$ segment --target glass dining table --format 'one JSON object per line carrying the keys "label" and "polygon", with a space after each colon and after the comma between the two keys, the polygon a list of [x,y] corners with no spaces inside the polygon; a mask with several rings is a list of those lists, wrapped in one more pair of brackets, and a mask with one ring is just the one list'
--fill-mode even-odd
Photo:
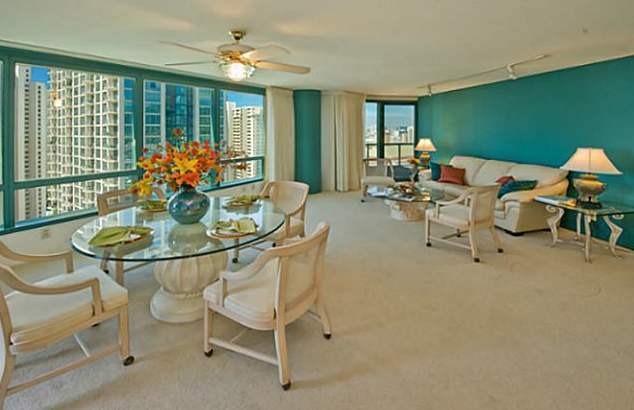
{"label": "glass dining table", "polygon": [[[209,210],[199,223],[185,225],[179,224],[166,212],[150,212],[137,207],[128,208],[91,220],[75,231],[71,237],[72,247],[78,252],[89,257],[114,262],[115,276],[118,282],[123,283],[124,270],[130,270],[123,265],[132,262],[154,262],[154,276],[161,286],[152,298],[150,308],[152,315],[159,320],[175,323],[189,322],[200,319],[203,315],[202,290],[217,279],[220,271],[227,268],[227,251],[233,251],[233,261],[238,262],[239,249],[259,242],[280,228],[284,222],[284,212],[268,200],[260,200],[250,206],[232,207],[228,205],[230,197],[211,197]],[[89,242],[102,228],[116,226],[142,226],[152,229],[152,234],[130,243],[108,247],[91,246]],[[249,216],[256,222],[257,233],[236,238],[214,236],[212,229],[216,222],[238,219]]]}

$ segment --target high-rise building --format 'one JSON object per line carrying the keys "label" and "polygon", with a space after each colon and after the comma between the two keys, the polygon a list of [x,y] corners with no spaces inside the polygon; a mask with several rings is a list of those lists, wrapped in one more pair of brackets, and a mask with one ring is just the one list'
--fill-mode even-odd
{"label": "high-rise building", "polygon": [[[133,168],[135,159],[134,149],[133,104],[132,98],[133,80],[110,76],[63,69],[49,69],[48,129],[47,134],[47,176],[51,178],[75,175],[95,174]],[[103,192],[124,187],[118,178],[113,178],[82,182],[76,182],[48,187],[47,192],[47,213],[54,214],[79,210],[96,206],[96,197]]]}
{"label": "high-rise building", "polygon": [[[249,157],[263,155],[264,149],[264,127],[263,108],[258,106],[246,106],[238,107],[236,103],[232,102],[225,102],[225,133],[226,143],[229,149],[235,152],[240,152]],[[248,161],[245,169],[229,169],[228,180],[256,177],[259,173],[260,162],[256,161]]]}
{"label": "high-rise building", "polygon": [[[16,66],[16,73],[15,98],[16,104],[16,138],[15,142],[16,164],[16,179],[20,180],[41,178],[46,176],[46,162],[47,110],[48,92],[44,83],[33,80],[31,67],[25,66]],[[16,191],[16,220],[22,220],[43,216],[46,209],[46,187],[42,187]]]}
{"label": "high-rise building", "polygon": [[213,137],[212,120],[213,113],[212,108],[213,98],[211,89],[169,84],[153,81],[146,81],[144,87],[145,108],[144,121],[145,125],[144,140],[145,146],[152,147],[159,144],[163,145],[167,142],[174,144],[179,142],[172,135],[173,129],[178,128],[183,130],[187,141],[206,141],[215,142]]}

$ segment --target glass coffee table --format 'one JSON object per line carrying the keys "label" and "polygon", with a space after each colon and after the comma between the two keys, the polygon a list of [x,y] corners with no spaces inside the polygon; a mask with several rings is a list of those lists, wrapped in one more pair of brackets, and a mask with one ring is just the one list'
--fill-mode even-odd
{"label": "glass coffee table", "polygon": [[[575,240],[579,241],[583,239],[583,244],[586,263],[591,261],[592,240],[591,225],[600,218],[606,223],[610,230],[610,234],[608,242],[608,246],[611,252],[614,256],[618,256],[616,250],[616,246],[618,239],[623,232],[623,228],[617,225],[614,220],[618,221],[623,220],[626,214],[634,214],[634,207],[615,203],[608,201],[602,201],[602,207],[595,209],[578,206],[574,198],[563,196],[537,196],[535,200],[546,205],[546,210],[554,215],[547,220],[548,224],[552,234],[552,247],[561,241],[558,235],[558,226],[564,214],[565,210],[571,211],[576,213],[576,233]],[[583,238],[582,235],[582,224],[583,226]]]}
{"label": "glass coffee table", "polygon": [[377,189],[369,191],[368,194],[373,197],[384,199],[386,203],[390,208],[390,216],[395,219],[403,221],[416,221],[424,218],[424,213],[430,203],[443,199],[444,195],[443,191],[415,187],[412,193],[404,193],[397,187],[395,188]]}

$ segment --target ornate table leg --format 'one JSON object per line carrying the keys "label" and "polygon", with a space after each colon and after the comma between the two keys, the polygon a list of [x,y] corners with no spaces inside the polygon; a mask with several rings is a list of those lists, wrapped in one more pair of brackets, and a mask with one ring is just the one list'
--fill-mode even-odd
{"label": "ornate table leg", "polygon": [[[614,256],[618,256],[616,250],[616,246],[618,239],[622,233],[623,229],[612,221],[609,216],[605,215],[607,216],[603,216],[603,221],[607,224],[611,231],[609,239],[609,248]],[[616,214],[611,217],[616,220],[622,220],[625,216],[622,214]]]}
{"label": "ornate table leg", "polygon": [[564,213],[564,209],[554,206],[550,205],[546,205],[546,210],[551,213],[555,213],[556,214],[546,220],[547,222],[552,234],[552,242],[551,246],[555,246],[559,240],[558,235],[558,225]]}
{"label": "ornate table leg", "polygon": [[592,217],[588,215],[584,215],[583,220],[584,218],[584,223],[585,237],[584,244],[585,262],[591,262],[592,235],[591,231],[591,227]]}
{"label": "ornate table leg", "polygon": [[391,217],[398,220],[407,221],[414,221],[419,220],[423,218],[423,213],[418,205],[421,203],[413,202],[409,202],[391,201],[390,206],[390,213]]}

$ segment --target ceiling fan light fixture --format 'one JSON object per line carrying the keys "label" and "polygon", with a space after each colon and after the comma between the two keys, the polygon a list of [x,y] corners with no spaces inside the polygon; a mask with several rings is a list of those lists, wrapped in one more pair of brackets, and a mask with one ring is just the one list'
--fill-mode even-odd
{"label": "ceiling fan light fixture", "polygon": [[237,61],[222,61],[219,65],[225,76],[232,81],[242,81],[252,76],[255,70],[255,68],[251,65],[247,64]]}

